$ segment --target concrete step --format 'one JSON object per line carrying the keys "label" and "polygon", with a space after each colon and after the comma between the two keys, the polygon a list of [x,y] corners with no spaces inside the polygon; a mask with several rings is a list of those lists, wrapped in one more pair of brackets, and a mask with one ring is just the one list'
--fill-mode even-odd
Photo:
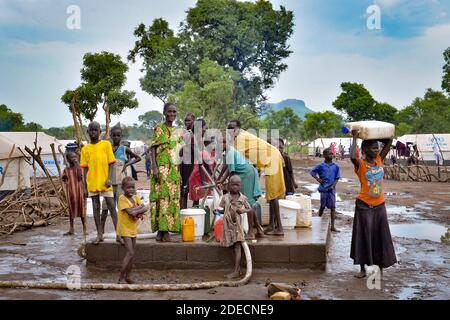
{"label": "concrete step", "polygon": [[[259,240],[255,243],[249,243],[254,268],[319,269],[325,269],[329,235],[329,217],[313,217],[313,223],[311,228],[297,228],[293,230],[285,230],[285,237],[267,237]],[[233,267],[232,249],[222,247],[215,241],[208,243],[203,241],[172,243],[159,243],[154,240],[138,240],[135,253],[134,268],[157,269],[227,269]],[[111,269],[119,269],[126,252],[125,248],[112,240],[106,240],[98,245],[87,244],[87,266]],[[245,265],[245,258],[243,257],[243,265]]]}

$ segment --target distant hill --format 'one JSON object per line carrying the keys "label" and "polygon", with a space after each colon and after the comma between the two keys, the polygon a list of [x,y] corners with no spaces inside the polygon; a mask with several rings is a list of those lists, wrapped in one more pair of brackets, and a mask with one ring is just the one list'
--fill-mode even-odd
{"label": "distant hill", "polygon": [[305,114],[314,112],[306,106],[304,101],[303,100],[293,99],[287,99],[277,103],[267,103],[264,105],[268,106],[267,112],[271,110],[278,111],[286,107],[291,107],[298,116],[303,120],[305,119]]}

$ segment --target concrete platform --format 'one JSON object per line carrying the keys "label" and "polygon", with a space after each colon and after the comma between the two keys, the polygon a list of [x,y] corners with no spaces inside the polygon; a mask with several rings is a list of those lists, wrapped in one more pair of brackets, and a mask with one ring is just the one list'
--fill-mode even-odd
{"label": "concrete platform", "polygon": [[[300,269],[308,268],[317,269],[325,269],[329,235],[329,217],[313,217],[313,224],[311,228],[297,228],[293,230],[286,230],[284,237],[268,237],[260,240],[256,243],[248,243],[251,251],[254,268],[277,268]],[[154,240],[138,240],[135,259],[135,268],[158,269],[226,269],[232,267],[232,249],[221,247],[216,241],[208,243],[202,241],[174,243],[158,243]],[[111,240],[107,240],[99,245],[87,244],[87,266],[112,269],[119,269],[126,251],[124,247]]]}

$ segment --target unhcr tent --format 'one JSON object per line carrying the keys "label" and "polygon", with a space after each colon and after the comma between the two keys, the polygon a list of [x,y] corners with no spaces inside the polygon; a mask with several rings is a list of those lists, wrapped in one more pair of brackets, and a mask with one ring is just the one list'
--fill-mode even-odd
{"label": "unhcr tent", "polygon": [[407,134],[396,139],[406,145],[408,143],[417,144],[420,156],[426,162],[435,163],[435,157],[433,153],[434,136],[437,140],[443,155],[444,160],[447,162],[450,160],[450,134],[434,134],[433,138],[433,134]]}
{"label": "unhcr tent", "polygon": [[[56,157],[61,170],[64,168],[64,163],[63,156],[58,151],[58,147],[60,144],[57,139],[42,132],[38,132],[37,139],[37,145],[42,148],[41,157],[44,164],[50,175],[55,176],[59,175],[57,169],[50,145],[50,144],[54,143],[55,145]],[[36,136],[36,132],[0,132],[0,138],[4,141],[8,141],[9,144],[14,144],[22,150],[28,158],[29,155],[25,151],[25,146],[32,150],[34,149],[34,143]],[[45,174],[37,164],[36,169],[36,173],[37,177],[45,177]],[[29,164],[28,167],[29,176],[33,176],[33,169]],[[3,147],[2,149],[2,155],[4,152]]]}
{"label": "unhcr tent", "polygon": [[[14,191],[18,189],[23,189],[30,188],[29,164],[25,160],[25,158],[19,150],[15,147],[13,142],[0,135],[0,184],[3,183],[0,187],[0,194],[5,191]],[[8,161],[10,166],[7,167]]]}

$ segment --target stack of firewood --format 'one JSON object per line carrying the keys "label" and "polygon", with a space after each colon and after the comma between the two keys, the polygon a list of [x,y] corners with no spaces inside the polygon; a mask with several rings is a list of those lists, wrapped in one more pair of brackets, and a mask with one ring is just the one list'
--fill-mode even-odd
{"label": "stack of firewood", "polygon": [[57,217],[63,216],[67,214],[67,207],[61,196],[63,192],[60,181],[53,181],[53,183],[47,179],[36,179],[32,184],[31,190],[17,190],[9,195],[0,200],[0,234],[11,234],[16,231],[48,225],[51,220]]}

